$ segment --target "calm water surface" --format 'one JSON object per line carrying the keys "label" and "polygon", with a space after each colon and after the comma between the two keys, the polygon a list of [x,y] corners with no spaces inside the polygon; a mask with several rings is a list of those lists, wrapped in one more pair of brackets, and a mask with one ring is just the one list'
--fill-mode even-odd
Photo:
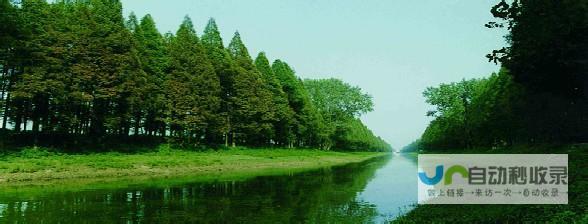
{"label": "calm water surface", "polygon": [[16,191],[0,192],[0,223],[381,223],[409,210],[411,205],[416,203],[416,165],[415,158],[398,155],[376,159],[363,163],[308,172],[278,176],[264,176],[244,180],[195,182],[162,184],[134,183],[120,188],[49,191],[20,189]]}

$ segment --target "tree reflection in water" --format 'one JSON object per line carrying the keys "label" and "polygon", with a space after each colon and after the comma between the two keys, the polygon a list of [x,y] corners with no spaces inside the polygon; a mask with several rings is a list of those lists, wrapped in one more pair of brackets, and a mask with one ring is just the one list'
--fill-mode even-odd
{"label": "tree reflection in water", "polygon": [[70,223],[96,222],[101,223],[121,222],[132,223],[170,223],[174,222],[253,223],[361,223],[370,222],[377,214],[376,206],[360,200],[357,196],[374,176],[376,170],[388,162],[389,158],[379,158],[367,162],[289,175],[258,177],[243,181],[198,182],[164,187],[132,187],[121,189],[58,192],[31,195],[23,194],[0,197],[0,222],[51,223],[55,222]]}

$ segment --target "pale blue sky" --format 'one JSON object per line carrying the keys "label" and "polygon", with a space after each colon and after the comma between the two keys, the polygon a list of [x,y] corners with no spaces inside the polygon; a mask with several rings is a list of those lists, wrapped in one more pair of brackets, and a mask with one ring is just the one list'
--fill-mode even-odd
{"label": "pale blue sky", "polygon": [[430,120],[425,114],[430,107],[425,103],[421,93],[426,87],[467,78],[488,76],[492,72],[498,70],[498,66],[487,62],[484,56],[493,49],[504,46],[503,31],[486,29],[483,25],[492,19],[489,9],[497,1],[475,0],[420,0],[416,1],[376,0],[168,0],[122,0],[126,16],[133,10],[140,18],[149,12],[154,18],[161,33],[176,31],[184,16],[190,15],[200,36],[208,19],[214,16],[226,44],[235,31],[239,31],[252,56],[264,50],[271,60],[279,58],[289,63],[301,78],[320,78],[335,77],[360,87],[374,97],[375,111],[361,117],[367,126],[397,149],[420,137]]}

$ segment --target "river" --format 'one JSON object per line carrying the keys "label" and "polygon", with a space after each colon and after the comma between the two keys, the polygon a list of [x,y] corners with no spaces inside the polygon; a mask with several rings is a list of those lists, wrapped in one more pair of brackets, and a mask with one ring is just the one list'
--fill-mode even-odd
{"label": "river", "polygon": [[86,187],[74,190],[68,187],[59,190],[18,188],[0,193],[0,223],[191,223],[382,223],[410,210],[411,206],[416,203],[416,158],[399,154],[373,159],[367,162],[317,170],[308,172],[250,178],[245,180],[212,180],[204,182],[184,182],[160,180],[157,184],[147,183],[130,183],[107,188],[95,187]]}

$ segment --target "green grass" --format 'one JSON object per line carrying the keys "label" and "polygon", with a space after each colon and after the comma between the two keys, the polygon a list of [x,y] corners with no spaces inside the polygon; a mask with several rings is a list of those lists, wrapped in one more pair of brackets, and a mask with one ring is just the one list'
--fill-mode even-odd
{"label": "green grass", "polygon": [[[393,221],[397,223],[588,223],[588,145],[584,145],[568,146],[560,147],[554,146],[532,147],[519,146],[515,148],[511,148],[488,150],[481,149],[463,150],[457,151],[461,153],[541,153],[568,154],[569,178],[569,188],[568,205],[418,205],[415,209]],[[455,151],[444,151],[443,153],[457,152]]]}
{"label": "green grass", "polygon": [[233,149],[216,151],[212,150],[198,152],[172,149],[167,145],[162,145],[154,151],[125,154],[126,153],[112,152],[81,154],[66,154],[39,148],[27,148],[19,152],[7,154],[0,156],[0,186],[40,184],[45,185],[56,180],[73,180],[130,177],[144,177],[197,176],[225,175],[252,176],[266,173],[287,172],[312,169],[363,161],[386,153],[354,152],[335,152],[315,150],[283,149]]}

